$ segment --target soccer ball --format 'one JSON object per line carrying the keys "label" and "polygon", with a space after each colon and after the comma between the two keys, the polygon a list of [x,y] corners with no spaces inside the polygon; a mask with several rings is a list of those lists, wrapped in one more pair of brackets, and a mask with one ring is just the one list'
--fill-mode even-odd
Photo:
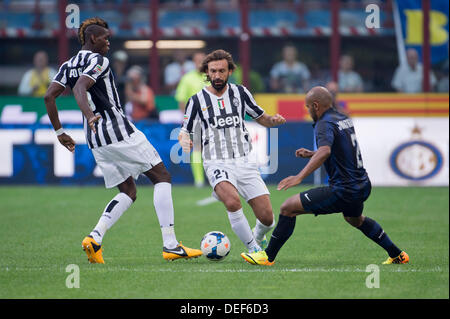
{"label": "soccer ball", "polygon": [[223,233],[219,231],[212,231],[206,234],[205,234],[201,241],[201,249],[204,255],[208,260],[213,261],[218,261],[222,260],[229,254],[231,246],[230,245],[230,241],[228,237]]}

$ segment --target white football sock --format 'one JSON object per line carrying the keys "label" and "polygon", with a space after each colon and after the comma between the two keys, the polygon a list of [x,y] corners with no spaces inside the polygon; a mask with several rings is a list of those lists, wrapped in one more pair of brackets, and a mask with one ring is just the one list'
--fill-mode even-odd
{"label": "white football sock", "polygon": [[256,223],[254,232],[254,236],[257,242],[261,242],[263,239],[264,235],[268,233],[275,225],[276,224],[275,220],[275,216],[273,219],[273,223],[269,226],[267,226],[263,224],[257,219],[256,218]]}
{"label": "white football sock", "polygon": [[166,182],[161,182],[154,185],[154,205],[161,229],[162,236],[163,242],[163,246],[169,249],[175,248],[178,244],[175,234],[174,227],[174,211],[171,190],[171,184]]}
{"label": "white football sock", "polygon": [[260,250],[260,248],[254,239],[253,234],[249,225],[248,221],[243,212],[242,208],[235,212],[227,212],[233,232],[237,235],[247,248],[247,249],[251,251],[256,250]]}
{"label": "white football sock", "polygon": [[119,193],[109,202],[94,229],[90,234],[98,244],[102,243],[103,236],[105,235],[106,231],[112,227],[126,210],[130,207],[133,201],[129,196],[124,193]]}

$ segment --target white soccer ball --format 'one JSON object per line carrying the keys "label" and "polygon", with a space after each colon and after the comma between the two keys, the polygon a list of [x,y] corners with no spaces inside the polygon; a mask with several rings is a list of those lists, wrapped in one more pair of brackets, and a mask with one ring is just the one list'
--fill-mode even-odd
{"label": "white soccer ball", "polygon": [[204,235],[201,241],[201,249],[204,255],[208,260],[213,261],[218,261],[222,260],[229,254],[231,246],[229,238],[223,233],[219,231],[211,231]]}

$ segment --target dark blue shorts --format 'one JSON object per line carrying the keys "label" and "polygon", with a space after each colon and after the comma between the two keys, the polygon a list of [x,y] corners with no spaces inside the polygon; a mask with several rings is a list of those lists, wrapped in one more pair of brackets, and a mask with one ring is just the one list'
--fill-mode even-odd
{"label": "dark blue shorts", "polygon": [[304,192],[300,193],[300,199],[303,207],[306,212],[311,212],[317,215],[329,214],[342,212],[345,217],[358,217],[362,214],[364,206],[364,202],[370,194],[371,186],[369,184],[363,195],[357,199],[351,200],[344,200],[342,194],[338,194],[338,192],[330,187],[322,187],[314,188]]}

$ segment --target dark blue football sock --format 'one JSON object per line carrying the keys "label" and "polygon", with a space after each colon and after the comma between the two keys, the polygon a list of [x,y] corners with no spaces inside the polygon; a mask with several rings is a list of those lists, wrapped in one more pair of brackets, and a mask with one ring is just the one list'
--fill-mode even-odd
{"label": "dark blue football sock", "polygon": [[360,230],[369,238],[386,250],[391,258],[397,257],[402,251],[391,241],[389,237],[384,231],[380,225],[374,220],[368,217],[365,217],[364,222],[357,228]]}
{"label": "dark blue football sock", "polygon": [[295,227],[296,217],[291,217],[285,216],[280,214],[279,217],[278,222],[271,236],[268,246],[265,250],[269,261],[272,262],[275,258],[280,249],[293,233]]}

